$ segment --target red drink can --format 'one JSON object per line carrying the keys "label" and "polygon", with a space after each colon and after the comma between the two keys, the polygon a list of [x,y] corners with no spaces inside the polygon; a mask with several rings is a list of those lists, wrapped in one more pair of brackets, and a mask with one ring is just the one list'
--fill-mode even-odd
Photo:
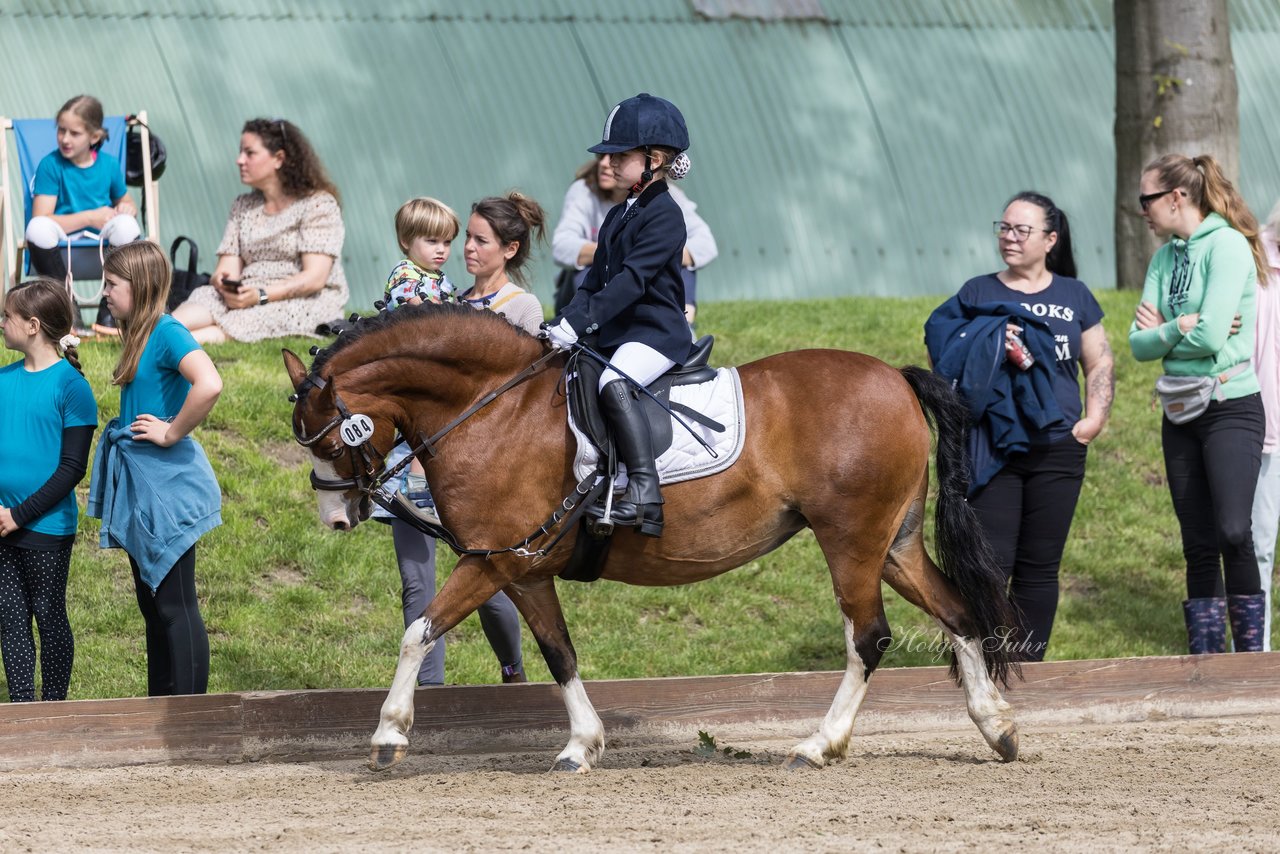
{"label": "red drink can", "polygon": [[1016,336],[1006,339],[1006,348],[1008,360],[1023,371],[1028,370],[1036,361],[1021,338]]}

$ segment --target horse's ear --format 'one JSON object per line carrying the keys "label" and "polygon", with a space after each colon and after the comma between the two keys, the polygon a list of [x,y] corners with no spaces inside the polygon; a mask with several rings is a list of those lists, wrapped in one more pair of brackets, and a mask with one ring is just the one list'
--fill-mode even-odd
{"label": "horse's ear", "polygon": [[282,352],[285,367],[295,391],[297,391],[306,377],[308,372],[305,366],[299,357],[288,349],[283,349]]}

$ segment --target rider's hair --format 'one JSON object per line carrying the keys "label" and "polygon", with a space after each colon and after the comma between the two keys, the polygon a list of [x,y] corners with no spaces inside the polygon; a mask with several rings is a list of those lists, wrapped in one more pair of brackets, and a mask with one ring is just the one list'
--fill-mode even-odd
{"label": "rider's hair", "polygon": [[305,135],[296,125],[282,118],[255,118],[245,122],[241,133],[252,133],[259,137],[264,147],[271,153],[284,152],[284,160],[279,170],[281,185],[285,194],[293,199],[302,199],[321,191],[329,193],[340,205],[341,201],[340,193],[329,177],[319,157]]}
{"label": "rider's hair", "polygon": [[1023,191],[1015,195],[1006,203],[1006,207],[1014,202],[1024,202],[1037,206],[1043,211],[1048,231],[1057,234],[1057,241],[1046,257],[1046,267],[1052,273],[1069,278],[1076,278],[1077,274],[1070,234],[1068,217],[1048,196],[1034,191]]}
{"label": "rider's hair", "polygon": [[515,254],[506,262],[506,270],[509,276],[522,285],[527,281],[520,270],[528,258],[532,240],[544,241],[546,212],[534,199],[513,189],[501,197],[487,197],[473,204],[471,212],[480,216],[489,224],[498,240],[504,246],[513,242],[518,244]]}
{"label": "rider's hair", "polygon": [[1203,154],[1193,158],[1177,154],[1167,154],[1150,163],[1142,173],[1155,172],[1162,188],[1169,190],[1182,190],[1203,216],[1216,212],[1248,240],[1259,279],[1265,279],[1270,269],[1262,246],[1258,238],[1258,222],[1233,184],[1225,175],[1213,155]]}
{"label": "rider's hair", "polygon": [[417,238],[436,239],[450,241],[455,239],[460,229],[460,224],[457,216],[451,208],[439,200],[429,197],[418,197],[405,202],[397,212],[395,219],[396,234],[401,251],[408,253],[410,244]]}
{"label": "rider's hair", "polygon": [[37,319],[41,332],[79,373],[83,374],[76,346],[70,346],[63,350],[58,342],[72,332],[73,318],[72,303],[65,284],[47,277],[35,277],[16,286],[5,296],[5,310],[11,316],[15,315],[27,320]]}
{"label": "rider's hair", "polygon": [[132,381],[136,374],[139,360],[151,334],[165,310],[172,277],[171,263],[161,248],[151,241],[137,241],[114,248],[106,257],[103,266],[104,277],[113,276],[129,283],[132,307],[127,317],[117,318],[122,346],[122,353],[113,373],[112,382],[116,385],[123,385]]}

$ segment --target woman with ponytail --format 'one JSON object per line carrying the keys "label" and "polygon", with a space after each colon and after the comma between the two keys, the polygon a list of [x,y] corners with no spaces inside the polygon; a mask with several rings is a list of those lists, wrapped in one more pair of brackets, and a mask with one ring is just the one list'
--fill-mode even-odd
{"label": "woman with ponytail", "polygon": [[31,626],[33,616],[40,634],[41,699],[66,700],[74,655],[74,640],[66,613],[65,594],[78,518],[74,489],[85,473],[98,413],[94,395],[80,368],[77,352],[78,340],[72,333],[73,309],[65,284],[39,277],[21,284],[7,294],[2,317],[4,345],[24,357],[0,370],[0,498],[0,647],[11,701],[35,701],[35,648]]}
{"label": "woman with ponytail", "polygon": [[532,241],[544,239],[545,213],[536,200],[513,190],[501,197],[488,197],[474,203],[466,229],[464,255],[466,269],[473,277],[473,286],[460,296],[459,300],[476,308],[485,308],[502,315],[514,325],[536,336],[543,321],[543,309],[536,296],[519,286],[526,283],[522,270],[529,257]]}
{"label": "woman with ponytail", "polygon": [[1265,419],[1258,378],[1251,364],[1255,342],[1255,292],[1268,267],[1258,235],[1258,223],[1212,156],[1165,155],[1147,166],[1141,177],[1139,203],[1149,227],[1158,236],[1170,240],[1153,255],[1129,335],[1132,352],[1138,361],[1162,360],[1165,375],[1183,386],[1194,385],[1208,403],[1200,413],[1168,394],[1163,394],[1162,441],[1167,479],[1181,531],[1188,582],[1184,613],[1191,653],[1226,652],[1226,624],[1229,618],[1236,652],[1262,650],[1266,600],[1261,587],[1252,534],[1251,509],[1261,463]]}
{"label": "woman with ponytail", "polygon": [[[1033,191],[1014,195],[993,228],[1006,269],[967,280],[957,295],[934,312],[926,326],[926,341],[936,371],[954,381],[969,402],[975,423],[970,444],[973,469],[969,498],[1009,580],[1011,597],[1022,613],[1021,649],[1029,660],[1043,660],[1054,622],[1059,595],[1059,567],[1084,477],[1087,445],[1100,434],[1107,420],[1114,395],[1114,361],[1101,321],[1104,313],[1086,285],[1077,279],[1067,216],[1049,197]],[[1083,367],[1086,388],[1082,410],[1079,374]]]}
{"label": "woman with ponytail", "polygon": [[[544,311],[536,296],[511,280],[524,281],[522,269],[529,256],[531,241],[543,235],[545,213],[536,201],[514,190],[501,197],[488,197],[474,203],[467,225],[464,252],[466,269],[473,277],[473,285],[457,301],[479,310],[490,310],[529,334],[538,334]],[[436,540],[401,519],[390,518],[393,541],[402,582],[403,613],[406,626],[419,617],[434,599],[436,588]],[[506,593],[499,591],[479,607],[478,613],[483,630],[499,662],[503,682],[525,682],[518,610]],[[445,671],[445,644],[442,636],[420,664],[418,685],[442,684]],[[420,507],[431,501],[423,472],[406,474],[405,496]],[[407,446],[398,445],[386,462],[390,466],[407,454]],[[457,224],[450,211],[450,222]]]}

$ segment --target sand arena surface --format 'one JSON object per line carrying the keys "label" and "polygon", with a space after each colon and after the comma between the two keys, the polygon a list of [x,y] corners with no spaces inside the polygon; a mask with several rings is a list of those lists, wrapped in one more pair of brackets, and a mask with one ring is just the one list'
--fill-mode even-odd
{"label": "sand arena surface", "polygon": [[847,760],[823,771],[788,773],[778,767],[787,750],[808,732],[803,725],[726,727],[713,733],[719,742],[753,754],[744,759],[696,754],[696,739],[681,744],[612,744],[599,768],[587,775],[547,774],[555,752],[449,755],[414,753],[394,770],[376,776],[357,761],[142,766],[86,770],[11,771],[0,775],[0,850],[257,850],[317,852],[347,850],[723,851],[986,850],[998,845],[1080,851],[1148,849],[1280,851],[1280,788],[1272,775],[1280,763],[1280,712],[1276,715],[1068,726],[1027,724],[1022,727],[1022,759],[1010,765],[999,763],[973,727],[855,736]]}

